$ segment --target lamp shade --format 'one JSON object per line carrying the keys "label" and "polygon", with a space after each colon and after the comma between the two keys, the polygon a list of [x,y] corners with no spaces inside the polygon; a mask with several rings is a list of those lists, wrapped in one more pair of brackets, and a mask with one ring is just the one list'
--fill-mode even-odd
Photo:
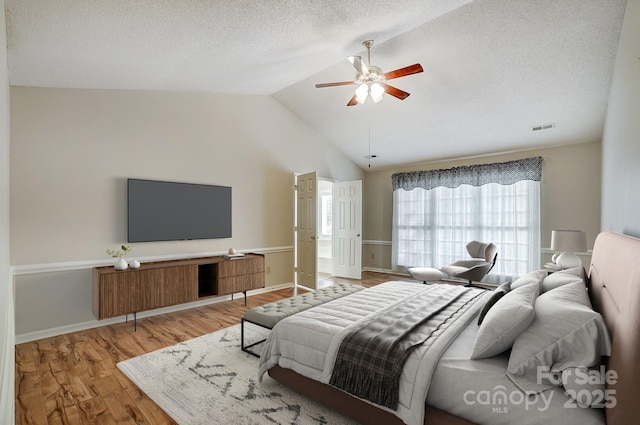
{"label": "lamp shade", "polygon": [[370,93],[371,97],[375,104],[382,100],[384,92],[385,92],[384,87],[377,83],[373,83],[370,88]]}
{"label": "lamp shade", "polygon": [[551,240],[551,249],[555,251],[566,252],[583,252],[587,250],[586,235],[584,231],[576,230],[553,230]]}
{"label": "lamp shade", "polygon": [[356,89],[355,93],[356,97],[356,101],[362,105],[365,101],[368,95],[369,91],[369,87],[368,85],[363,83]]}
{"label": "lamp shade", "polygon": [[556,258],[556,264],[564,269],[582,266],[582,261],[574,252],[583,252],[587,249],[585,232],[576,230],[552,230],[551,246],[551,250],[563,252]]}

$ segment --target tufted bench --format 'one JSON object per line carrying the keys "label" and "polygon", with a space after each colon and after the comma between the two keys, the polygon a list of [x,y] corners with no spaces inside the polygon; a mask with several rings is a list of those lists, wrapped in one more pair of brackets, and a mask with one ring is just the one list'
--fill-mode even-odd
{"label": "tufted bench", "polygon": [[259,341],[245,346],[244,339],[244,323],[248,322],[271,330],[279,321],[289,316],[316,306],[356,292],[364,289],[362,286],[353,284],[344,283],[340,283],[311,292],[284,299],[253,308],[247,311],[241,321],[241,350],[258,357],[259,355],[249,350],[249,348],[265,341],[265,338]]}

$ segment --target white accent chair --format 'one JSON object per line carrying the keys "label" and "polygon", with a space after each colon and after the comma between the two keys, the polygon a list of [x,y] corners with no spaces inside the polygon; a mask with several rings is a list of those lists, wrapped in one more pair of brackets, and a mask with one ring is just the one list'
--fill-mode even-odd
{"label": "white accent chair", "polygon": [[494,267],[498,253],[498,247],[493,243],[485,243],[474,240],[468,243],[466,247],[469,254],[472,258],[469,260],[460,260],[439,269],[450,277],[463,279],[468,281],[467,287],[473,285],[473,282],[480,282],[489,272]]}

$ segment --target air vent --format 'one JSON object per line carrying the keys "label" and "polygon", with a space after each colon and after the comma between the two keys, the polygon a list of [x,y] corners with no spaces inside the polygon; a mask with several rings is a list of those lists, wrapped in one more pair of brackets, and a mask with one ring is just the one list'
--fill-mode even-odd
{"label": "air vent", "polygon": [[555,128],[555,123],[549,123],[551,124],[539,125],[541,126],[532,127],[533,132],[534,131],[538,131],[550,129]]}

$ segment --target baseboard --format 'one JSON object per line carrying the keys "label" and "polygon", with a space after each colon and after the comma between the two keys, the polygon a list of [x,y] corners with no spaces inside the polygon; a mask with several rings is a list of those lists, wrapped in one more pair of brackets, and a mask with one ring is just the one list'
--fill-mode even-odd
{"label": "baseboard", "polygon": [[[119,317],[100,320],[94,320],[47,329],[21,334],[15,335],[15,343],[19,344],[52,337],[74,332],[77,332],[118,323],[124,322],[125,318],[121,316]],[[227,295],[199,301],[161,308],[143,312],[137,314],[138,319],[179,311],[202,306],[228,301],[232,299],[232,295]],[[281,284],[247,291],[247,297],[251,296],[294,287],[293,283],[285,283]],[[233,296],[236,299],[244,295],[240,293]]]}
{"label": "baseboard", "polygon": [[388,269],[372,267],[365,267],[361,270],[366,271],[380,273],[395,275],[402,276],[411,276],[407,273],[401,272]]}

